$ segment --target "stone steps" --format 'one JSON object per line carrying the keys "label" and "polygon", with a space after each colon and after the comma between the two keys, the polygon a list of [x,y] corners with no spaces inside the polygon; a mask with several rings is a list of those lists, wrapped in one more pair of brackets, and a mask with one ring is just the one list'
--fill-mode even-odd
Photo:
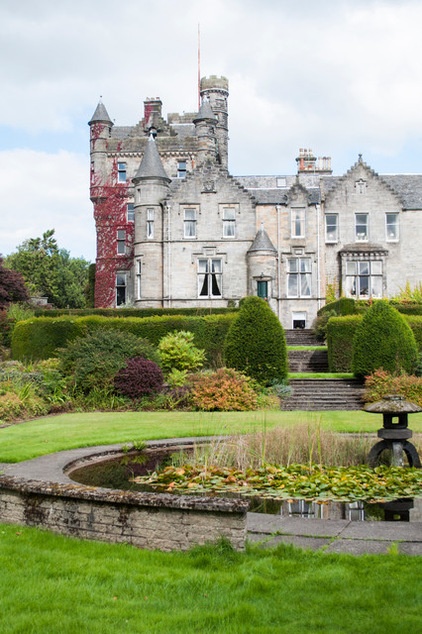
{"label": "stone steps", "polygon": [[285,333],[287,346],[312,346],[321,345],[321,341],[320,343],[315,336],[314,332],[310,329],[292,329],[290,330],[285,330]]}
{"label": "stone steps", "polygon": [[355,379],[293,379],[288,382],[292,390],[291,396],[283,400],[281,407],[282,410],[305,410],[309,411],[328,410],[359,410],[363,408],[364,404],[362,397],[363,395],[363,384],[359,381]]}
{"label": "stone steps", "polygon": [[288,350],[288,356],[289,372],[306,372],[319,373],[328,372],[328,355],[327,350]]}

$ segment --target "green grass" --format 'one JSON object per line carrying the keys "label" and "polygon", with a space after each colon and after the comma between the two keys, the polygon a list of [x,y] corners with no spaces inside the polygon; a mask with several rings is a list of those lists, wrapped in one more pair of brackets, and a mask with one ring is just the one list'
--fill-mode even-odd
{"label": "green grass", "polygon": [[380,634],[384,632],[420,632],[422,581],[419,558],[394,554],[373,556],[352,556],[300,551],[287,546],[268,550],[249,547],[246,553],[235,553],[226,543],[196,548],[186,553],[169,553],[142,551],[129,546],[87,542],[55,535],[33,528],[20,528],[0,524],[0,631],[4,634],[116,634],[209,634],[298,634],[320,632],[331,634]]}
{"label": "green grass", "polygon": [[288,378],[291,379],[355,379],[354,375],[351,373],[336,373],[322,372],[318,373],[304,372],[296,373],[289,373]]}
{"label": "green grass", "polygon": [[287,351],[327,351],[328,349],[326,345],[316,345],[304,346],[297,345],[293,346],[287,346]]}
{"label": "green grass", "polygon": [[[25,423],[0,428],[0,462],[18,462],[49,453],[76,448],[103,444],[128,443],[138,440],[251,432],[277,426],[290,426],[303,422],[313,425],[319,424],[322,428],[340,432],[374,432],[382,426],[381,417],[361,411],[328,411],[321,412],[268,410],[252,412],[107,412],[72,413],[39,418]],[[422,432],[422,413],[411,415],[409,419],[411,429],[416,432]]]}

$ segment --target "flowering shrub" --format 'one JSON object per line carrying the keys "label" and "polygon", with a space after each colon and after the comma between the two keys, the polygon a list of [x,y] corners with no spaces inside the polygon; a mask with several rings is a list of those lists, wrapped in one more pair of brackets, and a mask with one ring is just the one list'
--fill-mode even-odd
{"label": "flowering shrub", "polygon": [[403,396],[408,400],[418,405],[422,406],[422,378],[411,375],[403,374],[398,376],[394,376],[382,369],[376,371],[365,378],[365,389],[364,398],[365,402],[374,402],[379,400],[389,394],[399,394]]}
{"label": "flowering shrub", "polygon": [[258,397],[252,386],[252,380],[239,371],[229,368],[221,368],[214,372],[207,372],[196,374],[191,377],[192,388],[191,393],[193,405],[195,409],[207,411],[245,411],[257,409],[258,405]]}
{"label": "flowering shrub", "polygon": [[125,367],[118,372],[114,379],[114,384],[116,391],[123,395],[135,400],[144,396],[159,392],[163,386],[163,375],[160,367],[154,362],[138,356],[128,360]]}

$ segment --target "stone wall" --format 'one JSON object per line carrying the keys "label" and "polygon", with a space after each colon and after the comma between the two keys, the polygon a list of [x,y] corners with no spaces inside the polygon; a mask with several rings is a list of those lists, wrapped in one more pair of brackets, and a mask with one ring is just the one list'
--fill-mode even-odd
{"label": "stone wall", "polygon": [[227,538],[238,551],[244,548],[246,536],[246,516],[248,502],[244,500],[171,495],[110,490],[71,484],[45,483],[0,475],[0,522],[39,527],[59,533],[85,539],[128,543],[141,548],[167,551],[188,549],[193,546],[215,541],[222,537]]}

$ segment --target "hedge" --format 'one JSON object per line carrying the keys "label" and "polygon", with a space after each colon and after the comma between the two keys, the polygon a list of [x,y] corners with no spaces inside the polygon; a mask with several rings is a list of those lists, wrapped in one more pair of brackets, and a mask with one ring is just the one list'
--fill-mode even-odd
{"label": "hedge", "polygon": [[94,315],[98,316],[123,318],[130,317],[142,318],[156,316],[178,316],[182,315],[189,316],[201,316],[223,314],[228,314],[239,311],[237,308],[208,308],[195,307],[191,308],[105,308],[65,309],[53,309],[39,308],[34,310],[35,317],[44,317],[55,318],[63,316],[69,316],[78,317]]}
{"label": "hedge", "polygon": [[[324,305],[323,307],[319,309],[317,315],[320,316],[329,311],[333,311],[339,316],[343,316],[357,314],[364,314],[371,305],[378,301],[386,301],[384,300],[355,300],[351,298],[342,297],[335,301]],[[422,304],[417,302],[400,302],[392,300],[388,300],[390,305],[397,309],[401,313],[407,315],[422,316]]]}
{"label": "hedge", "polygon": [[352,364],[353,340],[355,332],[362,320],[362,315],[348,315],[350,316],[334,317],[330,318],[327,325],[327,336],[328,358],[329,368],[330,372],[351,372]]}
{"label": "hedge", "polygon": [[[353,340],[356,328],[360,323],[362,319],[362,315],[350,315],[342,317],[331,317],[328,322],[327,327],[327,336],[328,360],[330,372],[352,372],[352,360]],[[413,331],[419,351],[422,352],[422,316],[409,316],[405,315],[406,320]]]}
{"label": "hedge", "polygon": [[65,347],[68,341],[101,327],[116,328],[120,330],[131,332],[142,338],[146,338],[156,345],[163,336],[175,330],[188,330],[193,332],[195,336],[194,342],[197,347],[205,350],[208,364],[214,367],[222,366],[222,353],[224,341],[230,325],[237,315],[232,312],[224,315],[210,315],[198,317],[180,315],[176,316],[158,316],[141,318],[129,317],[122,319],[118,317],[114,318],[94,315],[73,318],[65,317],[54,319],[47,317],[34,318],[17,323],[14,329],[11,342],[12,358],[19,360],[33,360],[50,358],[57,355],[57,348]]}
{"label": "hedge", "polygon": [[418,359],[418,349],[413,332],[405,316],[392,306],[387,300],[374,303],[365,313],[354,335],[352,369],[355,376],[361,379],[379,369],[383,369],[392,374],[404,373],[410,375],[415,371]]}

